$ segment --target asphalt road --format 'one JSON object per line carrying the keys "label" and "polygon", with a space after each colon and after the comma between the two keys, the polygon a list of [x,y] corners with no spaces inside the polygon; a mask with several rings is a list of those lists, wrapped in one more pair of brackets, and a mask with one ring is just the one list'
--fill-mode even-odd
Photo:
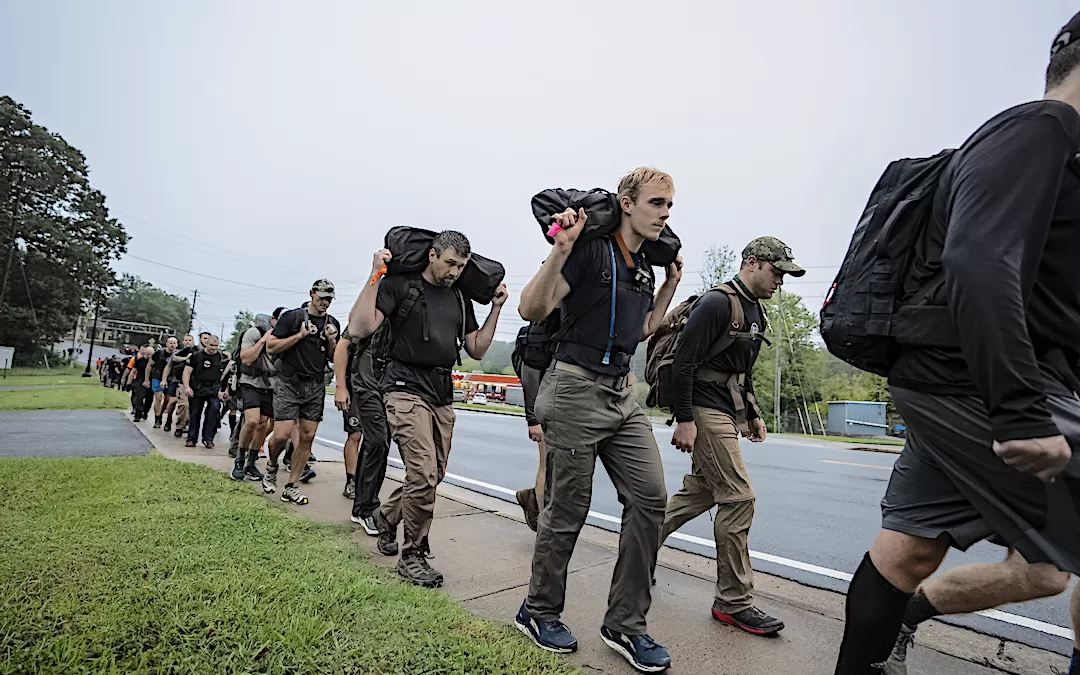
{"label": "asphalt road", "polygon": [[[743,442],[743,454],[757,494],[756,513],[750,540],[755,569],[810,585],[845,592],[848,575],[855,570],[880,527],[880,505],[896,455],[834,448],[800,440],[785,439],[756,444]],[[513,502],[513,497],[498,488],[514,490],[533,485],[538,457],[537,446],[528,440],[523,418],[458,410],[449,470],[448,482]],[[982,616],[956,617],[955,622],[983,632],[1065,654],[1072,652],[1070,640]],[[598,461],[593,494],[591,524],[617,531],[621,509],[613,486]],[[1006,612],[1061,627],[1069,627],[1067,594],[1058,597],[1003,608]],[[690,458],[670,446],[671,428],[660,425],[654,428],[662,456],[669,495],[680,488]],[[692,540],[669,540],[669,545],[713,557],[712,526],[708,512],[679,530]],[[983,542],[966,552],[951,551],[943,567],[1001,561],[1005,550]],[[321,456],[332,455],[345,439],[340,414],[328,399],[325,419],[317,436],[332,443],[316,452]]]}

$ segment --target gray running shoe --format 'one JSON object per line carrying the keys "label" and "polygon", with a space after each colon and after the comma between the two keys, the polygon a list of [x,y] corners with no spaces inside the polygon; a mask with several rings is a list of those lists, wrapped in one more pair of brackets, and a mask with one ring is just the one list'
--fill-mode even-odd
{"label": "gray running shoe", "polygon": [[262,481],[263,492],[267,494],[272,494],[276,491],[277,483],[277,478],[279,466],[268,463]]}
{"label": "gray running shoe", "polygon": [[883,675],[907,675],[908,671],[906,663],[906,659],[909,649],[914,645],[914,637],[917,627],[912,627],[902,624],[901,629],[893,650],[885,664],[883,671]]}
{"label": "gray running shoe", "polygon": [[350,500],[354,500],[356,495],[356,486],[354,481],[347,479],[345,485],[342,495],[346,498]]}
{"label": "gray running shoe", "polygon": [[298,486],[294,484],[288,484],[284,489],[280,498],[282,502],[291,502],[298,505],[306,505],[309,501],[306,495],[303,494]]}

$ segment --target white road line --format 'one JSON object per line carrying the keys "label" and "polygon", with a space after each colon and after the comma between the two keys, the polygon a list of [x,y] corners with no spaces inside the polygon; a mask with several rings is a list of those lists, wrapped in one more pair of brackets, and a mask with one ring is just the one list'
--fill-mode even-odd
{"label": "white road line", "polygon": [[[996,610],[988,610],[977,613],[981,616],[1012,625],[1026,628],[1070,640],[1074,640],[1074,632],[1067,628],[1022,616]],[[762,552],[749,550],[750,556],[763,561],[846,582],[851,582],[852,574]],[[492,484],[447,472],[446,477],[453,480],[511,496],[516,496],[516,491]],[[675,531],[670,537],[709,548],[714,548],[715,544],[712,540]],[[589,511],[589,517],[621,526],[621,519],[613,516],[595,511]],[[330,446],[342,448],[344,444],[316,436],[317,441]],[[399,460],[391,457],[387,461],[403,469],[405,465]]]}

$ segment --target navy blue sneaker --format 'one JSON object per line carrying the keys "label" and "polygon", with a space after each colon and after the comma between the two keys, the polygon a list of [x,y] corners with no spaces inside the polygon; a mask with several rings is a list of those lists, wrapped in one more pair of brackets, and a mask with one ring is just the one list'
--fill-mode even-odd
{"label": "navy blue sneaker", "polygon": [[236,481],[243,481],[245,477],[244,456],[240,454],[234,461],[234,466],[231,472],[231,478]]}
{"label": "navy blue sneaker", "polygon": [[309,466],[311,465],[306,465],[299,479],[303,484],[308,482],[317,475],[316,471]]}
{"label": "navy blue sneaker", "polygon": [[602,627],[600,633],[603,640],[607,645],[620,654],[639,672],[653,673],[665,671],[671,666],[671,660],[668,651],[647,635],[627,635]]}
{"label": "navy blue sneaker", "polygon": [[524,602],[515,618],[515,626],[539,647],[548,651],[563,654],[575,652],[578,646],[577,642],[567,627],[561,621],[536,621],[529,613]]}

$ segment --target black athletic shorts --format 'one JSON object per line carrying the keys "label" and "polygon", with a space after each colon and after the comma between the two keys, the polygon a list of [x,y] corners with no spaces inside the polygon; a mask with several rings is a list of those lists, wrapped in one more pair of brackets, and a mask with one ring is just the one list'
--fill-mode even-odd
{"label": "black athletic shorts", "polygon": [[361,433],[362,427],[358,402],[359,398],[354,391],[350,391],[350,406],[349,410],[343,412],[344,430],[346,434]]}
{"label": "black athletic shorts", "polygon": [[261,416],[273,418],[273,390],[257,388],[251,385],[241,383],[238,395],[240,402],[240,409],[245,411],[249,409],[259,408]]}
{"label": "black athletic shorts", "polygon": [[1048,562],[1067,572],[1080,575],[1080,432],[1080,401],[1064,396],[1048,396],[1054,420],[1073,448],[1074,458],[1066,472],[1050,485],[1008,466],[992,450],[993,435],[983,402],[976,397],[938,395],[891,387],[893,401],[908,426],[907,444],[895,464],[882,506],[882,528],[919,537],[934,538],[947,533],[954,547],[964,550],[985,538],[1017,549],[1029,563]]}

